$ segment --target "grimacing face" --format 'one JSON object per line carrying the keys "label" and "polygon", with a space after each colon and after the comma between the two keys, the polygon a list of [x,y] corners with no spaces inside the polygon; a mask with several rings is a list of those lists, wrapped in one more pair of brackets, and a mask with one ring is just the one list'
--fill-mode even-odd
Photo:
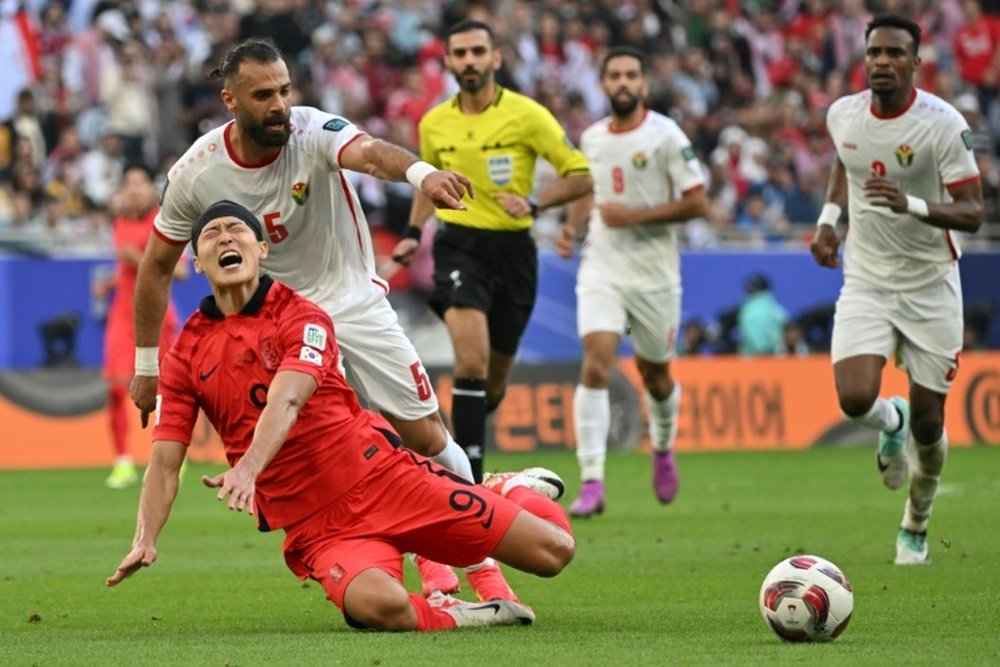
{"label": "grimacing face", "polygon": [[648,93],[648,84],[643,73],[641,63],[635,57],[627,55],[613,57],[608,61],[601,79],[602,89],[608,98],[614,114],[621,117],[629,116],[645,98]]}
{"label": "grimacing face", "polygon": [[212,287],[229,287],[249,282],[259,274],[260,261],[267,257],[268,249],[267,243],[257,240],[254,230],[243,221],[233,216],[225,216],[209,221],[203,228],[197,239],[194,264],[196,271],[205,274]]}
{"label": "grimacing face", "polygon": [[920,62],[920,58],[915,55],[915,45],[909,32],[900,28],[886,27],[878,27],[871,32],[868,39],[865,56],[865,66],[870,88],[876,95],[890,95],[902,87],[912,84],[914,73]]}
{"label": "grimacing face", "polygon": [[263,147],[280,147],[286,145],[290,136],[291,84],[287,66],[282,59],[267,63],[251,60],[244,61],[228,87],[222,93],[227,107],[235,116],[240,127],[251,140]]}
{"label": "grimacing face", "polygon": [[493,80],[494,72],[499,68],[502,61],[500,51],[493,49],[489,35],[485,30],[477,29],[454,34],[448,40],[445,63],[464,92],[475,93],[487,86]]}

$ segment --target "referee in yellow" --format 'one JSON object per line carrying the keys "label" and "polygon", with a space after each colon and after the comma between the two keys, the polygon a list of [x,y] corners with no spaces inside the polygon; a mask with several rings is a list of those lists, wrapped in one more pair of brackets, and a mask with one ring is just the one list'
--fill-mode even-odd
{"label": "referee in yellow", "polygon": [[[430,110],[419,123],[421,162],[413,167],[415,181],[417,168],[454,170],[467,176],[474,185],[474,198],[465,202],[467,210],[436,210],[437,217],[444,223],[434,238],[433,247],[435,289],[429,304],[447,325],[455,355],[452,419],[454,437],[469,455],[476,483],[482,480],[486,414],[494,409],[503,397],[521,337],[527,325],[535,301],[537,281],[537,251],[529,230],[539,210],[576,199],[590,192],[593,184],[585,156],[574,147],[552,114],[536,101],[497,85],[494,76],[502,61],[501,52],[496,49],[492,29],[482,21],[462,20],[447,31],[445,64],[459,83],[460,93]],[[432,202],[416,191],[406,233],[394,251],[396,260],[406,265],[419,244],[421,227],[435,210]],[[542,157],[554,166],[560,177],[536,196],[532,195],[536,158]]]}

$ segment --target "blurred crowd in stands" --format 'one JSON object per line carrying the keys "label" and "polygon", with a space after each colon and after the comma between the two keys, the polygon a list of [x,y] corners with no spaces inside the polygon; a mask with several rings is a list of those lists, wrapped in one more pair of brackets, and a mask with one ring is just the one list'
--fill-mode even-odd
{"label": "blurred crowd in stands", "polygon": [[[107,244],[122,169],[140,160],[161,176],[195,137],[228,119],[216,84],[205,77],[226,49],[247,36],[271,36],[286,55],[292,72],[296,102],[347,116],[372,134],[415,149],[417,121],[430,106],[455,90],[443,63],[442,28],[465,16],[493,24],[506,61],[498,80],[541,101],[560,119],[575,142],[586,125],[607,113],[597,74],[603,52],[612,45],[631,44],[651,54],[651,107],[674,117],[692,139],[709,176],[713,206],[708,219],[687,225],[685,243],[699,248],[738,240],[764,242],[807,235],[822,203],[833,150],[824,127],[825,110],[834,99],[866,87],[863,65],[865,25],[874,13],[890,9],[918,18],[924,30],[919,85],[955,103],[972,127],[988,206],[987,223],[979,238],[997,237],[999,104],[996,99],[1000,60],[1000,0],[499,0],[491,1],[403,0],[0,0],[0,238],[42,238],[47,249],[99,248]],[[410,188],[355,176],[378,242],[388,246],[406,222]],[[558,223],[557,212],[540,221],[536,230],[543,245]]]}

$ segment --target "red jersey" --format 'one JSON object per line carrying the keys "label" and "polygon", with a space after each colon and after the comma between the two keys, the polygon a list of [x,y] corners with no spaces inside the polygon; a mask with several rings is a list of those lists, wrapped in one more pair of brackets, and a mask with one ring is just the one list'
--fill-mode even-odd
{"label": "red jersey", "polygon": [[959,73],[962,79],[977,86],[983,85],[985,72],[992,62],[994,54],[1000,43],[1000,20],[992,16],[983,14],[980,22],[964,25],[956,31],[954,38],[954,53],[959,66]]}
{"label": "red jersey", "polygon": [[[131,378],[134,370],[134,298],[137,275],[137,267],[119,259],[116,268],[116,287],[108,313],[105,346],[104,376],[111,378]],[[116,251],[131,247],[140,253],[144,251],[159,209],[155,207],[140,219],[123,215],[116,218],[113,223],[113,238]],[[161,358],[172,343],[178,326],[178,317],[173,303],[169,302],[164,318],[160,338]]]}
{"label": "red jersey", "polygon": [[381,416],[363,409],[338,368],[338,350],[330,317],[324,311],[283,284],[264,276],[256,293],[239,314],[224,317],[212,297],[207,297],[188,321],[160,367],[156,424],[152,438],[189,444],[199,407],[204,411],[222,439],[229,464],[235,465],[251,444],[257,422],[266,403],[268,387],[278,370],[296,370],[313,376],[319,388],[307,402],[281,448],[256,481],[255,502],[260,530],[288,527],[332,504],[382,461],[376,442],[385,450],[386,437],[377,430],[390,428]]}

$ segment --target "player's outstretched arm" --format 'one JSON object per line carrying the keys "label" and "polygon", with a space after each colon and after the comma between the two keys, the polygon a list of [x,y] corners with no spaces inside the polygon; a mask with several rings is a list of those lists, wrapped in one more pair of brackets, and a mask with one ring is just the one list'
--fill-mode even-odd
{"label": "player's outstretched arm", "polygon": [[229,497],[229,509],[254,514],[255,480],[279,451],[295,423],[302,408],[317,389],[316,380],[310,374],[293,370],[282,370],[275,374],[267,393],[267,403],[258,420],[250,447],[240,460],[232,469],[213,477],[204,476],[201,481],[210,488],[220,488],[217,497],[221,502]]}
{"label": "player's outstretched arm", "polygon": [[142,427],[146,428],[149,413],[155,408],[156,389],[158,372],[156,356],[160,331],[167,307],[173,273],[183,251],[183,246],[169,244],[152,233],[138,268],[134,307],[134,313],[137,356],[136,372],[130,387],[132,399],[141,412]]}
{"label": "player's outstretched arm", "polygon": [[345,168],[369,174],[383,180],[398,181],[408,181],[438,208],[466,210],[466,206],[461,201],[464,196],[475,197],[472,184],[467,177],[456,172],[439,170],[428,163],[420,161],[414,154],[396,145],[370,137],[365,137],[348,145],[340,156],[340,164]]}
{"label": "player's outstretched arm", "polygon": [[186,447],[183,443],[174,441],[154,441],[150,462],[144,477],[138,512],[136,530],[131,550],[124,558],[113,575],[106,579],[107,586],[114,586],[144,567],[151,565],[157,559],[156,540],[167,520],[178,488],[179,472],[186,453]]}

